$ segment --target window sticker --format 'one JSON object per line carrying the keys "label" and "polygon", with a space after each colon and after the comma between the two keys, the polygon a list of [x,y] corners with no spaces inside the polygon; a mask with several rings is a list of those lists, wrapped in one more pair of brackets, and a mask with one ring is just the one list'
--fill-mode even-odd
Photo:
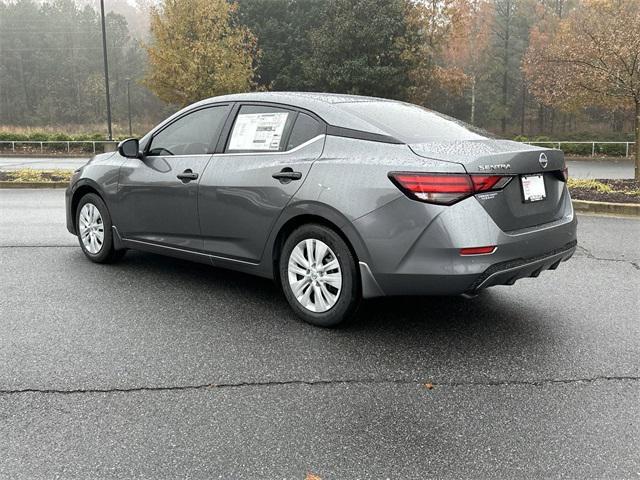
{"label": "window sticker", "polygon": [[265,113],[239,114],[235,122],[229,145],[228,150],[256,150],[275,151],[279,150],[283,132],[289,113],[285,112],[279,112],[275,113]]}

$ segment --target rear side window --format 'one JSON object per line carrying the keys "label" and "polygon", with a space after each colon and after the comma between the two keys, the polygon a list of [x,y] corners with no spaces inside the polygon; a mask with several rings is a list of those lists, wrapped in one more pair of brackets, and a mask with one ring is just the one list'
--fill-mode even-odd
{"label": "rear side window", "polygon": [[152,156],[193,155],[212,154],[222,125],[226,117],[227,111],[227,106],[216,106],[195,111],[180,118],[153,136],[147,155]]}
{"label": "rear side window", "polygon": [[244,105],[240,109],[234,123],[227,146],[227,152],[258,152],[279,151],[283,150],[283,140],[291,126],[295,116],[295,112],[275,107]]}
{"label": "rear side window", "polygon": [[307,114],[299,113],[296,120],[288,141],[286,150],[289,150],[298,146],[308,141],[322,133],[324,130],[319,122]]}

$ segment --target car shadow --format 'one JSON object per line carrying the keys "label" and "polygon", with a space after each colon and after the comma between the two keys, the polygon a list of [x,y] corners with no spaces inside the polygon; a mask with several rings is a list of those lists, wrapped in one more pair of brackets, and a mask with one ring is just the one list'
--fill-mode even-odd
{"label": "car shadow", "polygon": [[[320,335],[335,339],[366,336],[370,341],[378,339],[382,343],[399,341],[406,344],[422,345],[426,338],[433,344],[446,345],[453,341],[471,347],[490,347],[505,351],[512,343],[524,347],[523,342],[540,348],[549,335],[545,330],[550,324],[543,308],[531,308],[538,306],[512,300],[518,298],[513,287],[501,287],[510,290],[509,297],[504,296],[504,289],[497,294],[489,289],[475,298],[469,299],[460,296],[438,297],[386,297],[364,300],[352,321],[335,329],[321,329],[304,324],[290,309],[279,287],[271,280],[233,271],[143,252],[129,252],[117,268],[129,270],[172,282],[178,281],[192,291],[193,295],[205,299],[212,292],[222,295],[246,313],[241,320],[249,329],[255,321],[256,312],[269,311],[279,324],[278,333],[283,332]],[[259,318],[263,325],[266,320]]]}

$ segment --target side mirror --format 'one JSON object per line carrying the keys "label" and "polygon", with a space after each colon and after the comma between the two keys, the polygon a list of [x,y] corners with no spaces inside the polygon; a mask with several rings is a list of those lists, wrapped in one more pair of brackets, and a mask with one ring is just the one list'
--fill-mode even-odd
{"label": "side mirror", "polygon": [[117,149],[120,155],[127,158],[140,158],[139,143],[138,139],[133,138],[129,138],[119,143]]}

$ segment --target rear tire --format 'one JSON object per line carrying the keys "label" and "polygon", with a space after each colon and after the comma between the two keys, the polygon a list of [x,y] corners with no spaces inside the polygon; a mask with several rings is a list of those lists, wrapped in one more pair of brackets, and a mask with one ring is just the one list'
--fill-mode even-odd
{"label": "rear tire", "polygon": [[127,250],[116,250],[114,247],[112,224],[109,212],[103,200],[97,195],[92,192],[83,196],[79,202],[76,211],[76,226],[79,243],[84,254],[92,261],[96,263],[111,263],[116,261],[123,257]]}
{"label": "rear tire", "polygon": [[334,231],[322,225],[316,224],[306,224],[293,231],[285,241],[279,260],[279,278],[285,297],[296,314],[306,322],[320,327],[333,327],[349,319],[355,312],[361,299],[359,274],[354,256],[344,240]]}

